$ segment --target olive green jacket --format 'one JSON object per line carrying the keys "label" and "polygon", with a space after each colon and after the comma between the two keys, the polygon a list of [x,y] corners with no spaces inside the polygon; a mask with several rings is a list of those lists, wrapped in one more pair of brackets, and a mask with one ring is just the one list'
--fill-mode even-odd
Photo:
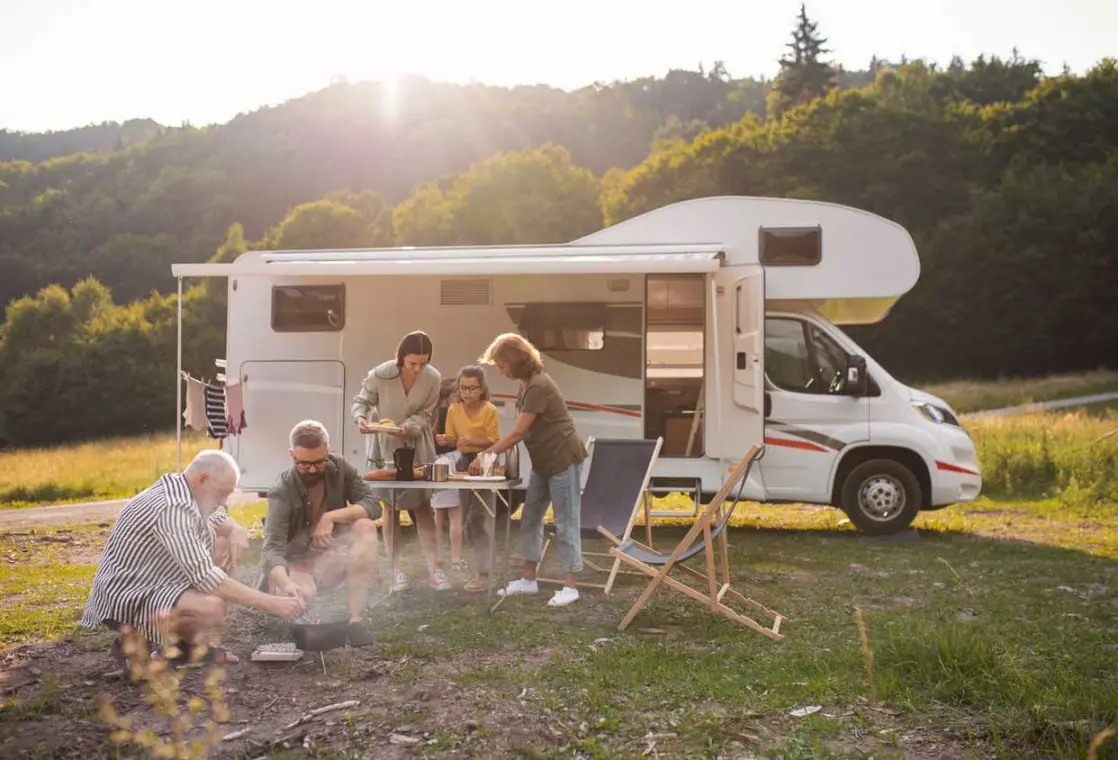
{"label": "olive green jacket", "polygon": [[[268,506],[265,520],[260,587],[266,587],[269,570],[278,565],[287,566],[290,555],[302,553],[307,547],[300,545],[308,541],[315,527],[309,524],[310,504],[307,490],[296,468],[292,465],[279,476],[268,492]],[[358,470],[336,454],[329,454],[325,472],[325,511],[332,511],[345,508],[349,505],[361,506],[372,520],[377,520],[381,514],[380,504],[369,485]]]}

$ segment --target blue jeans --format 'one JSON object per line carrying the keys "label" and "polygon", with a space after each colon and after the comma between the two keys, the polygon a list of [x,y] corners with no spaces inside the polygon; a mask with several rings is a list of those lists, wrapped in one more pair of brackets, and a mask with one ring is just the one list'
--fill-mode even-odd
{"label": "blue jeans", "polygon": [[581,463],[576,463],[553,477],[545,478],[533,469],[530,474],[521,520],[521,535],[522,553],[525,560],[538,563],[541,557],[543,537],[543,519],[548,506],[552,505],[557,533],[556,541],[563,571],[567,573],[576,573],[582,570],[580,521],[581,503]]}

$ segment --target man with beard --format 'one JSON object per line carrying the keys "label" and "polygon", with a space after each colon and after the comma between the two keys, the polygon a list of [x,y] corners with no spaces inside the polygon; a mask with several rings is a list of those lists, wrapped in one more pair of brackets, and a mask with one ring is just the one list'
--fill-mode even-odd
{"label": "man with beard", "polygon": [[[150,487],[135,496],[122,510],[108,538],[79,624],[90,629],[103,625],[121,632],[136,631],[146,636],[149,648],[164,647],[174,638],[184,645],[172,661],[190,661],[192,647],[208,645],[204,638],[224,625],[225,601],[245,605],[292,621],[305,611],[303,599],[270,596],[228,577],[247,545],[247,533],[226,513],[220,510],[237,486],[240,470],[230,455],[213,449],[198,453],[183,473],[166,474]],[[237,658],[218,647],[207,647],[204,656],[209,661],[235,662]],[[123,661],[121,640],[114,641],[113,655]]]}
{"label": "man with beard", "polygon": [[269,491],[262,555],[263,569],[260,586],[282,597],[298,598],[309,606],[318,593],[346,582],[348,595],[349,644],[356,645],[372,643],[372,637],[360,627],[377,549],[377,529],[374,521],[380,517],[381,508],[372,490],[357,470],[340,456],[330,452],[328,432],[320,422],[307,420],[295,425],[290,434],[290,454],[293,465],[280,475]]}

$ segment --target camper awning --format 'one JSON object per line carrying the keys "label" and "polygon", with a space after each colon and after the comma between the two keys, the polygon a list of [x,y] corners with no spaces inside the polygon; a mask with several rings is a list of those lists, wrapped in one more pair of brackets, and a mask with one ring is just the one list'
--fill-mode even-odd
{"label": "camper awning", "polygon": [[258,258],[226,264],[174,264],[171,269],[175,277],[291,276],[341,277],[370,275],[385,276],[419,276],[557,274],[699,273],[716,271],[722,262],[722,246],[653,246],[643,250],[638,246],[529,246],[524,248],[466,249],[446,249],[378,251],[293,254],[264,254]]}

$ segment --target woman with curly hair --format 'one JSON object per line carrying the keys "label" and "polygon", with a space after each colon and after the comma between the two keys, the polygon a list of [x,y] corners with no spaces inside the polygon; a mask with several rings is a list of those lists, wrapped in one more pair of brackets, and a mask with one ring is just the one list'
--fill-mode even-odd
{"label": "woman with curly hair", "polygon": [[[561,391],[545,370],[539,351],[520,334],[508,333],[496,337],[478,361],[493,365],[503,377],[517,381],[520,386],[517,402],[518,417],[513,432],[486,449],[484,453],[499,454],[509,450],[523,440],[531,461],[531,467],[521,521],[521,539],[524,562],[521,578],[510,582],[498,594],[505,596],[538,594],[537,571],[542,551],[543,519],[549,503],[553,508],[557,532],[557,545],[564,575],[564,585],[548,602],[549,606],[565,606],[580,598],[575,583],[576,574],[582,570],[580,523],[581,497],[581,467],[588,453],[578,434]],[[471,464],[471,472],[479,471],[479,460]]]}

